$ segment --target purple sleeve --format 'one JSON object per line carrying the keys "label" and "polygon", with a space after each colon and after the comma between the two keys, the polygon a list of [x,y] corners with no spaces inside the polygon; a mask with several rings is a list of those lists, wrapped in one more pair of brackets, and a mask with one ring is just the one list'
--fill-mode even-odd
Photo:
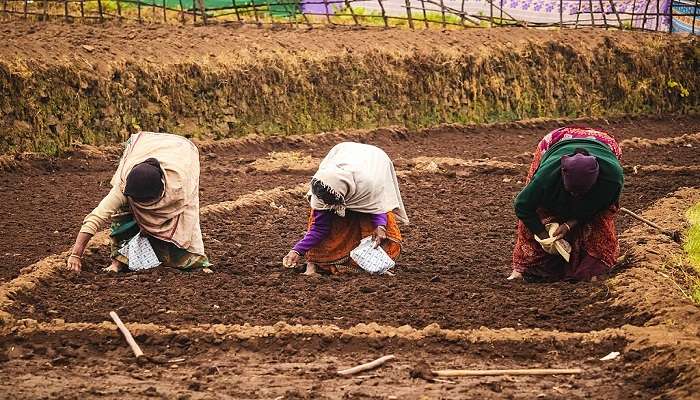
{"label": "purple sleeve", "polygon": [[326,211],[314,210],[313,215],[314,221],[312,225],[305,235],[303,239],[298,242],[292,249],[302,255],[312,248],[319,244],[328,234],[330,232],[332,216],[331,212]]}
{"label": "purple sleeve", "polygon": [[387,213],[382,213],[378,214],[371,214],[371,217],[372,223],[375,228],[379,226],[387,226]]}

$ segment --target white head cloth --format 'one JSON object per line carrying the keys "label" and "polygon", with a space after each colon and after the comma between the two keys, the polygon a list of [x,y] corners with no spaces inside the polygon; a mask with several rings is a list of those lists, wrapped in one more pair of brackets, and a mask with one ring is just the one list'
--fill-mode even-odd
{"label": "white head cloth", "polygon": [[385,152],[378,147],[366,144],[350,142],[345,142],[334,146],[320,164],[318,171],[313,178],[322,182],[344,198],[344,204],[339,206],[329,206],[310,192],[308,194],[311,208],[315,210],[332,210],[343,217],[346,209],[357,212],[375,214],[394,212],[398,220],[407,226],[409,222],[400,192],[397,177],[392,161]]}

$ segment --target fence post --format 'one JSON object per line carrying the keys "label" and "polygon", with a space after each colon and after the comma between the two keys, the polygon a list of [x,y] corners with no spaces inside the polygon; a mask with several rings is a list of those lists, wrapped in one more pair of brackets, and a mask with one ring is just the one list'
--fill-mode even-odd
{"label": "fence post", "polygon": [[3,0],[3,13],[6,17],[8,13],[7,12],[7,0]]}
{"label": "fence post", "polygon": [[142,23],[142,13],[141,0],[136,0],[137,2],[137,6],[138,22],[141,23]]}
{"label": "fence post", "polygon": [[117,10],[117,11],[118,18],[121,22],[122,18],[121,2],[120,0],[116,0]]}
{"label": "fence post", "polygon": [[28,0],[24,0],[24,7],[23,11],[24,13],[24,19],[27,19],[28,15]]}
{"label": "fence post", "polygon": [[427,18],[427,14],[425,4],[425,0],[420,0],[421,2],[422,15],[424,23],[425,28],[428,29],[429,27],[429,22]]}
{"label": "fence post", "polygon": [[238,22],[241,22],[241,17],[235,0],[232,0],[232,5],[234,9],[236,16]]}
{"label": "fence post", "polygon": [[346,7],[348,8],[350,12],[355,25],[359,25],[358,20],[351,5],[349,0],[345,0]]}
{"label": "fence post", "polygon": [[696,18],[697,20],[698,13],[697,13],[699,2],[698,4],[698,0],[695,0],[695,4],[693,12],[693,18],[692,29],[692,33],[695,34]]}
{"label": "fence post", "polygon": [[80,0],[80,9],[81,17],[81,21],[84,20],[84,0]]}
{"label": "fence post", "polygon": [[593,4],[592,0],[589,0],[589,5],[590,9],[589,9],[591,20],[591,26],[595,27],[595,21],[593,9]]}
{"label": "fence post", "polygon": [[620,16],[614,4],[613,0],[609,0],[612,12],[614,13],[617,19],[619,28],[621,31],[623,28],[623,24]]}
{"label": "fence post", "polygon": [[582,1],[584,0],[579,0],[577,10],[576,16],[575,27],[573,28],[577,29],[579,24],[580,17],[582,8]]}
{"label": "fence post", "polygon": [[330,17],[330,8],[328,2],[328,0],[323,0],[324,8],[324,13],[326,16],[327,22],[329,25],[333,25],[332,24]]}
{"label": "fence post", "polygon": [[446,21],[445,10],[444,1],[442,0],[440,0],[441,12],[441,16],[443,29],[446,29]]}
{"label": "fence post", "polygon": [[656,18],[655,31],[659,32],[658,31],[659,29],[660,11],[660,1],[662,0],[656,0]]}
{"label": "fence post", "polygon": [[43,3],[43,14],[42,19],[43,21],[47,21],[48,19],[48,0],[44,0]]}
{"label": "fence post", "polygon": [[461,5],[461,12],[460,17],[462,26],[465,26],[465,16],[464,18],[465,12],[464,10],[465,0],[462,0]]}
{"label": "fence post", "polygon": [[407,12],[407,16],[410,29],[414,29],[414,26],[412,18],[412,13],[411,9],[410,0],[405,0],[405,3]]}
{"label": "fence post", "polygon": [[383,18],[385,28],[387,28],[389,27],[386,13],[382,0],[378,0],[381,10],[382,20]]}
{"label": "fence post", "polygon": [[601,8],[601,14],[603,21],[605,29],[607,30],[608,28],[606,13],[605,8],[604,10],[604,5],[602,0],[599,0],[599,4]]}
{"label": "fence post", "polygon": [[559,5],[559,9],[560,25],[560,29],[563,29],[563,0],[560,0]]}
{"label": "fence post", "polygon": [[67,22],[69,19],[68,2],[68,0],[64,0],[64,17]]}
{"label": "fence post", "polygon": [[207,16],[206,11],[203,0],[198,0],[199,7],[202,15],[204,25],[207,25]]}
{"label": "fence post", "polygon": [[104,20],[102,4],[101,0],[97,0],[98,9],[100,22],[104,22]]}

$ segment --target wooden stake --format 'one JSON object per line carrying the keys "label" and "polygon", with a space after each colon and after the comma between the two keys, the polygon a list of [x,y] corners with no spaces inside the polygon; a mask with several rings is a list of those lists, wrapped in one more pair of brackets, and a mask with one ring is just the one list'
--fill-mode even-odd
{"label": "wooden stake", "polygon": [[103,22],[104,20],[102,3],[101,0],[97,0],[98,9],[100,22]]}
{"label": "wooden stake", "polygon": [[207,17],[205,5],[203,0],[198,0],[199,7],[201,11],[202,16],[204,25],[207,25]]}
{"label": "wooden stake", "polygon": [[387,28],[389,27],[386,12],[382,0],[378,0],[381,9],[381,13],[384,24],[384,27]]}
{"label": "wooden stake", "polygon": [[121,5],[121,1],[119,0],[116,1],[117,7],[117,14],[120,21],[122,20],[122,14]]}
{"label": "wooden stake", "polygon": [[445,377],[474,376],[489,376],[512,375],[547,375],[570,374],[580,374],[584,372],[583,369],[575,368],[573,369],[506,369],[484,370],[446,370],[432,371],[435,375]]}
{"label": "wooden stake", "polygon": [[47,21],[48,19],[48,0],[44,0],[43,3],[43,15],[42,19],[43,21]]}
{"label": "wooden stake", "polygon": [[410,0],[405,0],[405,2],[407,14],[408,21],[410,29],[414,29],[414,26],[412,18],[412,12],[410,2]]}
{"label": "wooden stake", "polygon": [[113,310],[109,314],[121,332],[127,342],[131,348],[134,354],[137,359],[144,356],[144,354],[125,325],[123,323],[117,314]]}
{"label": "wooden stake", "polygon": [[352,375],[361,372],[373,369],[378,367],[390,360],[394,359],[396,357],[392,355],[387,355],[368,363],[362,364],[348,369],[342,370],[337,371],[337,374],[345,376],[348,375]]}

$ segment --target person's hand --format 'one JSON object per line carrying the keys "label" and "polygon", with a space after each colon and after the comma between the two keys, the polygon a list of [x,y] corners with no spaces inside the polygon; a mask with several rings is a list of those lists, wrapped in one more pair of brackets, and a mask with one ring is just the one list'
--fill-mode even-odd
{"label": "person's hand", "polygon": [[557,228],[552,236],[557,238],[557,240],[564,238],[571,231],[573,223],[571,222],[566,222],[561,224],[560,224],[558,228]]}
{"label": "person's hand", "polygon": [[290,250],[288,254],[283,258],[282,263],[285,268],[295,268],[298,263],[300,259],[300,255],[297,251],[293,250]]}
{"label": "person's hand", "polygon": [[378,226],[373,233],[372,237],[374,244],[373,248],[374,247],[375,249],[379,247],[387,238],[386,229],[384,226]]}
{"label": "person's hand", "polygon": [[78,273],[82,272],[81,271],[82,265],[82,261],[81,257],[77,255],[71,254],[68,259],[67,262],[67,268],[71,271]]}

